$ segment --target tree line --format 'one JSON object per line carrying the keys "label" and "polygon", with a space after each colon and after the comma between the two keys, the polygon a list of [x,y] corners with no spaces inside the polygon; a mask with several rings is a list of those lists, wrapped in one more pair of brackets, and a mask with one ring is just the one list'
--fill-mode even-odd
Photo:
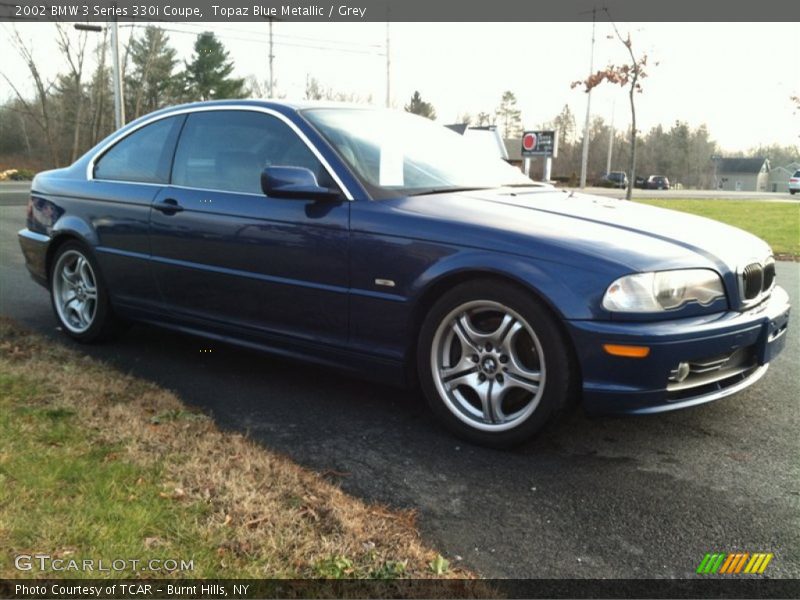
{"label": "tree line", "polygon": [[[14,29],[10,30],[12,44],[29,73],[32,92],[4,74],[0,64],[0,75],[12,90],[12,97],[0,106],[0,168],[13,167],[47,168],[67,165],[114,130],[113,93],[110,42],[107,29],[99,33],[75,30],[67,24],[54,25],[59,56],[46,59],[60,61],[64,68],[51,80],[42,73],[42,57],[36,55],[36,48]],[[127,122],[158,109],[178,103],[218,98],[267,97],[267,85],[251,75],[247,80],[233,76],[234,65],[223,43],[211,31],[198,34],[189,60],[180,61],[166,31],[153,25],[135,29],[121,52]],[[712,156],[722,153],[705,125],[694,127],[680,120],[668,127],[658,125],[649,131],[615,130],[600,116],[592,118],[588,133],[590,149],[588,167],[588,182],[597,182],[606,171],[609,148],[611,153],[610,171],[631,171],[633,142],[637,145],[636,172],[644,175],[657,174],[688,187],[711,187],[713,174]],[[530,129],[551,128],[559,129],[559,153],[553,164],[553,178],[576,185],[580,174],[583,134],[568,104],[550,120],[528,123]],[[519,138],[523,130],[523,117],[513,90],[502,94],[495,109],[460,115],[456,121],[474,126],[496,126],[505,138]],[[632,58],[632,65],[609,66],[584,81],[574,83],[588,89],[605,81],[629,88],[630,97],[640,92],[646,58]],[[308,75],[305,88],[305,99],[372,103],[372,97],[336,90]],[[743,154],[768,157],[774,166],[789,164],[800,156],[797,146],[773,146],[753,148]],[[405,110],[436,120],[438,111],[416,91],[404,106]],[[630,38],[619,38],[629,48]],[[800,99],[794,98],[800,111]]]}
{"label": "tree line", "polygon": [[[0,158],[12,156],[25,167],[46,168],[68,165],[115,129],[110,41],[107,30],[97,33],[73,30],[68,24],[56,24],[57,47],[65,68],[50,80],[41,70],[42,61],[33,44],[24,40],[17,30],[11,29],[12,44],[28,70],[33,87],[32,94],[4,73],[0,73],[14,95],[0,107]],[[180,62],[165,30],[149,25],[138,35],[132,36],[122,51],[121,62],[126,120],[130,121],[155,110],[177,103],[218,98],[242,98],[250,94],[245,80],[231,76],[234,66],[222,42],[211,32],[198,34],[190,60]]]}
{"label": "tree line", "polygon": [[[662,175],[688,188],[713,188],[714,165],[712,157],[722,155],[729,157],[757,156],[769,159],[772,166],[783,166],[800,160],[800,148],[796,145],[763,145],[752,147],[746,151],[724,152],[712,137],[706,125],[692,126],[687,122],[678,120],[670,126],[658,125],[645,132],[638,131],[636,137],[636,173],[645,178],[650,175]],[[624,171],[630,174],[632,136],[630,127],[621,130],[615,129],[601,115],[591,118],[588,134],[590,151],[588,156],[587,179],[588,184],[599,184],[606,171]],[[569,105],[565,104],[561,112],[550,119],[529,124],[528,129],[557,129],[559,133],[558,156],[553,160],[552,176],[555,180],[574,185],[578,183],[581,166],[583,130],[577,126],[576,118]],[[522,116],[514,92],[507,91],[502,94],[499,104],[493,112],[483,111],[474,114],[466,113],[459,116],[457,122],[475,127],[496,126],[504,138],[510,138],[521,144]],[[405,107],[407,111],[428,116],[435,113],[435,107],[421,98],[418,91]],[[534,179],[539,176],[540,168],[534,165],[532,172]],[[417,110],[424,105],[424,111]]]}

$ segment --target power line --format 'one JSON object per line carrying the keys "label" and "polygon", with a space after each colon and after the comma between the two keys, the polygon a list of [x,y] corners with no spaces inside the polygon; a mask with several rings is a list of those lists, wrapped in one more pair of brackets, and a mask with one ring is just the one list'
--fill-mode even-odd
{"label": "power line", "polygon": [[[348,42],[282,34],[273,34],[275,38],[281,37],[290,40],[306,40],[319,43],[295,43],[288,41],[275,40],[273,45],[288,47],[302,48],[374,56],[385,56],[385,51],[380,44],[359,44],[355,42]],[[196,36],[198,32],[157,25],[146,24],[143,22],[132,22],[121,25],[121,27],[144,28],[151,26],[173,33]],[[266,45],[270,42],[261,38],[216,34],[219,38]],[[206,27],[192,23],[181,23],[176,25],[200,27],[206,31],[213,31]],[[146,23],[155,22],[173,24],[174,21],[151,19]],[[230,28],[222,28],[214,27],[213,32],[222,29],[229,31],[236,31],[241,34],[241,31]],[[334,44],[351,44],[355,47],[338,47]],[[6,5],[5,2],[0,1],[0,5]]]}
{"label": "power line", "polygon": [[[384,52],[377,51],[361,50],[320,45],[292,43],[281,41],[275,41],[274,44],[279,46],[303,48],[364,55],[377,56],[383,56]],[[144,28],[150,26],[156,27],[163,31],[185,35],[198,36],[196,32],[160,26],[151,25],[147,25],[132,23],[130,27]],[[268,45],[269,41],[264,39],[225,35],[216,35],[223,39]]]}
{"label": "power line", "polygon": [[[189,22],[177,22],[167,19],[160,19],[156,17],[149,17],[139,20],[133,18],[125,25],[120,26],[145,27],[152,22],[198,28],[204,31],[227,31],[239,34],[249,33],[232,27],[218,26],[209,27],[208,24]],[[364,43],[296,35],[275,33],[273,37],[310,42],[316,42],[327,46],[320,46],[319,49],[329,49],[328,45],[335,45],[350,46],[356,49],[382,48],[382,44],[374,43]],[[266,43],[261,40],[231,36],[224,36],[230,39],[236,39],[242,41],[250,41],[258,43]],[[7,15],[8,20],[33,23],[38,21],[32,21],[25,18],[16,18],[12,15]],[[16,7],[16,4],[4,0],[0,0],[0,6]],[[181,33],[192,33],[187,31],[170,30]]]}
{"label": "power line", "polygon": [[[303,36],[291,34],[273,33],[274,37],[279,38],[286,38],[292,40],[307,41],[328,44],[334,44],[345,45],[364,48],[380,48],[383,46],[378,43],[371,43],[353,42],[342,40],[338,40],[314,37]],[[247,33],[252,33],[239,29],[228,27],[222,27],[214,26],[212,31],[230,31],[238,34]],[[210,30],[206,25],[198,23],[188,22],[179,23],[180,26],[194,27],[205,30]]]}

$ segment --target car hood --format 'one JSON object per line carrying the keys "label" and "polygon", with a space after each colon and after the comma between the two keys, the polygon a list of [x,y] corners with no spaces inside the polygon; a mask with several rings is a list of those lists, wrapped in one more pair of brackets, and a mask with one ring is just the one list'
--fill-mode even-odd
{"label": "car hood", "polygon": [[415,205],[415,211],[446,213],[447,218],[493,230],[521,234],[530,241],[517,247],[522,253],[535,254],[539,243],[560,247],[567,262],[575,263],[588,256],[614,262],[635,271],[704,266],[713,266],[721,271],[734,271],[744,263],[765,259],[771,252],[769,246],[759,238],[737,228],[706,218],[628,201],[555,190],[518,190],[506,188],[498,190],[475,191],[414,197],[405,200]]}

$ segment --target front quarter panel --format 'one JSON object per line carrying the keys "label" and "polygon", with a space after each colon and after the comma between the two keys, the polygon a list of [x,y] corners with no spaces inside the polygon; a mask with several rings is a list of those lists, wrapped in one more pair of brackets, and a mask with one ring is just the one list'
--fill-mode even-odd
{"label": "front quarter panel", "polygon": [[351,344],[355,349],[404,360],[416,337],[416,330],[431,298],[431,289],[441,293],[451,285],[468,278],[493,276],[516,282],[538,296],[562,319],[607,319],[608,315],[600,309],[600,299],[611,277],[603,269],[593,270],[491,249],[466,244],[477,234],[455,222],[437,223],[439,234],[424,233],[431,225],[420,216],[414,217],[393,211],[389,202],[356,202],[351,213]]}

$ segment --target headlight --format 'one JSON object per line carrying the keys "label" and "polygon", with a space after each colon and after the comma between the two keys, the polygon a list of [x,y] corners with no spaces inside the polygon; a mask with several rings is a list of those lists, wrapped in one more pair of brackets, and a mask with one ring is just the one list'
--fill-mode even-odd
{"label": "headlight", "polygon": [[678,308],[689,302],[696,302],[702,305],[707,305],[719,298],[725,296],[722,280],[716,272],[708,269],[689,269],[635,274],[622,277],[613,282],[606,291],[602,303],[604,308],[613,312],[658,312]]}

